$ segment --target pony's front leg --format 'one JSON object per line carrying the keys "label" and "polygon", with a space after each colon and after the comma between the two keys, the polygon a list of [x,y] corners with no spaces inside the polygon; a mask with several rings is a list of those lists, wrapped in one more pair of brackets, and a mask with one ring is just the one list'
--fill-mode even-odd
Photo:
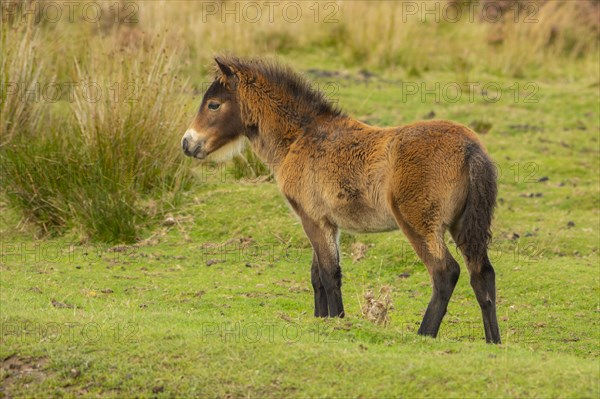
{"label": "pony's front leg", "polygon": [[[344,310],[341,291],[342,277],[339,261],[338,236],[338,228],[330,223],[324,222],[316,222],[305,213],[297,203],[290,201],[295,211],[297,212],[301,219],[303,227],[313,247],[312,281],[315,288],[315,316],[344,317]],[[325,309],[325,306],[322,294],[324,290],[327,305]]]}
{"label": "pony's front leg", "polygon": [[339,254],[337,238],[337,228],[330,225],[321,226],[314,222],[303,220],[303,225],[313,247],[318,265],[318,275],[326,296],[328,313],[330,317],[344,317],[344,310],[341,291],[342,277],[339,261]]}
{"label": "pony's front leg", "polygon": [[330,317],[344,317],[344,310],[341,291],[342,279],[341,268],[339,264],[339,253],[337,239],[337,230],[331,234],[326,234],[327,239],[312,243],[317,256],[319,267],[319,276],[326,294],[328,311]]}
{"label": "pony's front leg", "polygon": [[319,268],[317,254],[313,250],[313,257],[311,269],[311,280],[314,291],[314,317],[326,317],[329,315],[328,310],[328,305],[326,292],[321,280],[319,273]]}

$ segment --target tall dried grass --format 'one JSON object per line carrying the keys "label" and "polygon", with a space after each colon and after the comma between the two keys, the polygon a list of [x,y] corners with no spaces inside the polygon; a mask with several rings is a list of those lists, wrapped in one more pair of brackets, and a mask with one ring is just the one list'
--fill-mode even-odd
{"label": "tall dried grass", "polygon": [[[82,237],[105,241],[132,242],[139,238],[149,216],[170,211],[189,182],[189,163],[184,161],[178,144],[189,117],[189,86],[178,74],[179,54],[168,48],[166,39],[154,34],[142,35],[139,41],[123,42],[119,27],[100,33],[89,26],[65,26],[49,28],[87,40],[87,49],[61,65],[61,70],[40,68],[40,63],[56,57],[69,42],[42,42],[39,38],[48,34],[47,27],[27,18],[2,26],[3,37],[13,38],[3,42],[2,76],[9,85],[21,87],[17,92],[5,93],[7,97],[3,104],[2,146],[0,150],[0,165],[2,172],[2,189],[12,204],[23,210],[24,215],[47,233],[60,232],[71,227],[78,229]],[[50,83],[64,91],[55,101],[49,99],[47,88]],[[152,207],[145,206],[149,200],[153,203]],[[34,94],[34,98],[27,92],[30,88]]]}
{"label": "tall dried grass", "polygon": [[[169,37],[176,38],[189,52],[189,61],[198,68],[207,64],[212,54],[225,50],[242,56],[278,53],[323,47],[334,49],[348,65],[377,68],[395,68],[409,75],[435,70],[456,71],[462,69],[488,72],[518,77],[560,76],[563,68],[572,66],[576,62],[590,73],[595,64],[584,59],[597,60],[600,5],[597,1],[521,1],[490,0],[470,1],[442,0],[434,2],[396,1],[341,1],[315,3],[311,2],[279,2],[276,8],[270,11],[263,1],[196,1],[190,2],[154,1],[140,4],[141,26],[169,29]],[[292,20],[294,6],[284,12],[286,4],[299,4],[300,18]],[[457,18],[456,9],[462,10]],[[257,19],[257,6],[261,13]]]}
{"label": "tall dried grass", "polygon": [[41,44],[39,31],[29,22],[18,26],[13,29],[2,29],[1,36],[2,51],[0,57],[0,77],[1,81],[0,100],[2,106],[0,110],[0,128],[2,132],[0,136],[0,147],[6,146],[21,130],[23,126],[35,126],[39,119],[40,110],[35,102],[23,101],[22,96],[12,94],[19,92],[36,92],[35,88],[39,83],[40,73],[43,66],[43,60],[38,59],[35,49]]}
{"label": "tall dried grass", "polygon": [[[203,92],[197,81],[210,79],[208,67],[214,53],[231,52],[245,57],[288,52],[291,58],[325,50],[347,65],[393,70],[401,74],[418,76],[429,71],[451,71],[464,81],[474,72],[526,78],[566,78],[597,77],[600,4],[596,1],[528,1],[480,0],[481,6],[493,2],[503,15],[498,20],[483,15],[481,9],[468,8],[470,2],[451,0],[436,2],[385,1],[277,2],[271,10],[266,2],[246,1],[197,1],[105,2],[103,18],[92,23],[81,18],[82,2],[76,7],[74,21],[50,22],[41,15],[19,14],[23,9],[44,8],[44,0],[20,1],[20,11],[2,19],[0,73],[2,81],[0,119],[0,177],[3,190],[13,204],[45,231],[60,231],[71,226],[80,228],[84,236],[110,241],[134,241],[149,218],[144,203],[151,199],[158,205],[158,213],[169,210],[189,181],[188,168],[179,151],[179,138],[193,112],[192,91],[182,76],[193,77],[195,94]],[[56,101],[31,101],[27,92],[51,83],[58,84],[79,83],[73,92],[63,93]],[[233,164],[239,178],[269,173],[255,158]],[[94,82],[102,91],[100,100],[92,102],[80,88],[86,82]],[[457,19],[441,10],[461,6],[461,17]],[[432,15],[423,12],[434,7],[440,9]]]}

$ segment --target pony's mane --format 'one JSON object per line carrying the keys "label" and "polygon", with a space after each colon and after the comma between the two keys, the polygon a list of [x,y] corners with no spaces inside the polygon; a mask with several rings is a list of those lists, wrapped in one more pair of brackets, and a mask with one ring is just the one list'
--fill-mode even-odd
{"label": "pony's mane", "polygon": [[[316,115],[326,115],[337,116],[342,115],[342,111],[335,105],[320,91],[314,88],[306,78],[293,70],[289,66],[279,63],[274,60],[254,58],[250,59],[242,59],[232,56],[219,56],[219,59],[224,61],[225,64],[233,67],[248,77],[262,76],[267,81],[275,85],[280,88],[288,94],[300,105],[308,106],[313,109]],[[217,67],[217,78],[222,76]]]}

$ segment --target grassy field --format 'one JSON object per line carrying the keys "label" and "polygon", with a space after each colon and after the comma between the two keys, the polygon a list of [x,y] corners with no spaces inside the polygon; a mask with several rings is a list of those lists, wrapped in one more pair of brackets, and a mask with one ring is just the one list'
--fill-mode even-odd
{"label": "grassy field", "polygon": [[[598,220],[598,116],[596,87],[540,84],[536,104],[475,102],[437,105],[413,100],[399,106],[394,85],[380,81],[356,82],[351,78],[339,86],[339,101],[351,114],[363,113],[377,122],[399,124],[435,111],[437,116],[467,123],[482,120],[492,128],[482,137],[502,171],[492,253],[498,276],[498,305],[503,344],[497,347],[484,344],[478,306],[466,278],[460,279],[438,340],[420,338],[415,333],[430,295],[429,277],[400,233],[342,237],[347,318],[343,320],[313,320],[309,278],[310,248],[297,220],[293,217],[272,182],[235,181],[229,168],[200,166],[196,169],[198,181],[181,208],[173,214],[176,225],[160,228],[140,246],[111,247],[98,244],[81,245],[69,238],[31,241],[28,235],[11,233],[19,218],[4,207],[2,276],[0,297],[2,308],[2,346],[4,394],[19,396],[58,395],[97,395],[274,397],[287,396],[377,397],[386,396],[596,397],[599,391]],[[364,292],[385,285],[392,286],[394,307],[388,327],[375,325],[359,317]],[[352,262],[352,243],[366,243],[369,249],[362,260]]]}
{"label": "grassy field", "polygon": [[[531,54],[520,60],[526,69],[497,67],[516,49],[507,47],[479,64],[473,54],[465,54],[466,65],[456,58],[439,58],[439,69],[423,56],[418,63],[392,66],[364,60],[353,46],[317,46],[315,32],[296,39],[283,37],[276,48],[261,49],[258,38],[245,51],[276,54],[302,72],[350,115],[375,125],[397,125],[425,118],[453,119],[477,130],[499,169],[499,199],[490,254],[497,274],[499,320],[503,344],[486,346],[480,312],[464,267],[437,340],[416,335],[431,292],[429,275],[401,233],[341,236],[346,319],[317,320],[312,317],[311,248],[298,222],[269,178],[240,178],[236,165],[181,164],[192,172],[173,200],[164,182],[183,173],[173,166],[168,175],[149,173],[150,188],[137,204],[147,214],[132,233],[136,241],[105,243],[84,228],[84,216],[64,212],[60,230],[40,235],[40,226],[30,212],[15,204],[7,187],[0,198],[0,397],[336,397],[467,397],[596,398],[600,393],[600,285],[599,258],[600,130],[598,50],[585,57],[567,55],[546,66],[552,54]],[[183,84],[180,95],[157,90],[149,94],[163,100],[167,110],[153,110],[145,129],[183,102],[191,114],[200,100],[208,63],[192,74],[194,61],[210,59],[211,52],[187,40],[180,57],[194,91]],[[367,291],[378,291],[390,286],[393,305],[388,326],[373,324],[361,315]],[[183,116],[173,114],[179,122],[157,127],[165,136],[153,140],[170,164],[179,165],[179,138],[187,126]],[[124,121],[82,121],[69,132],[76,135],[95,125],[99,133],[131,132],[140,114]],[[70,104],[66,100],[51,104],[50,112],[89,111],[91,104]],[[174,8],[166,8],[165,18],[180,19],[179,30],[194,24]],[[352,38],[355,47],[366,47],[373,32]],[[398,55],[418,54],[418,48],[397,44]],[[259,25],[256,29],[279,38],[278,26]],[[478,27],[453,31],[459,38],[477,34]],[[150,19],[161,10],[158,4],[140,13]],[[75,41],[64,46],[76,53],[83,44]],[[436,38],[453,37],[441,26]],[[361,7],[354,5],[345,12],[358,16]],[[130,111],[119,103],[114,115]],[[198,34],[206,34],[208,25],[197,25]],[[3,118],[19,114],[3,108]],[[147,70],[141,62],[131,73]],[[294,25],[297,34],[307,25]],[[68,181],[56,191],[70,189]],[[2,183],[12,177],[3,172]],[[63,74],[78,73],[65,67]],[[143,192],[143,182],[133,188]],[[76,162],[78,152],[69,152]]]}

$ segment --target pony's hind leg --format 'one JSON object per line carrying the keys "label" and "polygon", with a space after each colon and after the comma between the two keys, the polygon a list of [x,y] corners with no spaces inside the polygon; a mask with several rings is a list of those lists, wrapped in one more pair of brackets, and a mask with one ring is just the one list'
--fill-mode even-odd
{"label": "pony's hind leg", "polygon": [[[411,243],[415,251],[426,267],[431,277],[433,285],[433,292],[419,330],[417,334],[436,337],[443,318],[446,313],[448,304],[458,280],[460,273],[460,267],[448,250],[443,239],[443,233],[436,233],[433,226],[440,226],[434,222],[426,226],[422,224],[410,223],[403,217],[400,209],[395,209],[394,214],[399,226]],[[437,219],[432,216],[432,220]]]}
{"label": "pony's hind leg", "polygon": [[319,274],[319,269],[318,260],[316,252],[313,252],[313,257],[311,269],[311,280],[314,291],[314,317],[328,317],[328,306],[326,293]]}
{"label": "pony's hind leg", "polygon": [[491,343],[500,343],[501,341],[496,312],[496,300],[495,271],[489,259],[487,251],[487,246],[483,243],[470,242],[461,237],[461,232],[451,231],[462,253],[468,268],[470,275],[470,282],[475,294],[481,309],[484,327],[486,342]]}
{"label": "pony's hind leg", "polygon": [[445,247],[444,249],[444,256],[440,259],[435,259],[432,255],[428,254],[421,256],[431,276],[433,287],[432,295],[418,332],[421,335],[436,337],[440,327],[442,320],[446,313],[448,304],[458,280],[460,273],[460,268],[458,264]]}
{"label": "pony's hind leg", "polygon": [[470,282],[476,296],[481,309],[483,320],[486,339],[487,343],[500,343],[501,341],[497,319],[496,310],[496,299],[495,276],[495,272],[486,253],[483,259],[479,262],[475,263],[467,261],[467,263],[471,276]]}

